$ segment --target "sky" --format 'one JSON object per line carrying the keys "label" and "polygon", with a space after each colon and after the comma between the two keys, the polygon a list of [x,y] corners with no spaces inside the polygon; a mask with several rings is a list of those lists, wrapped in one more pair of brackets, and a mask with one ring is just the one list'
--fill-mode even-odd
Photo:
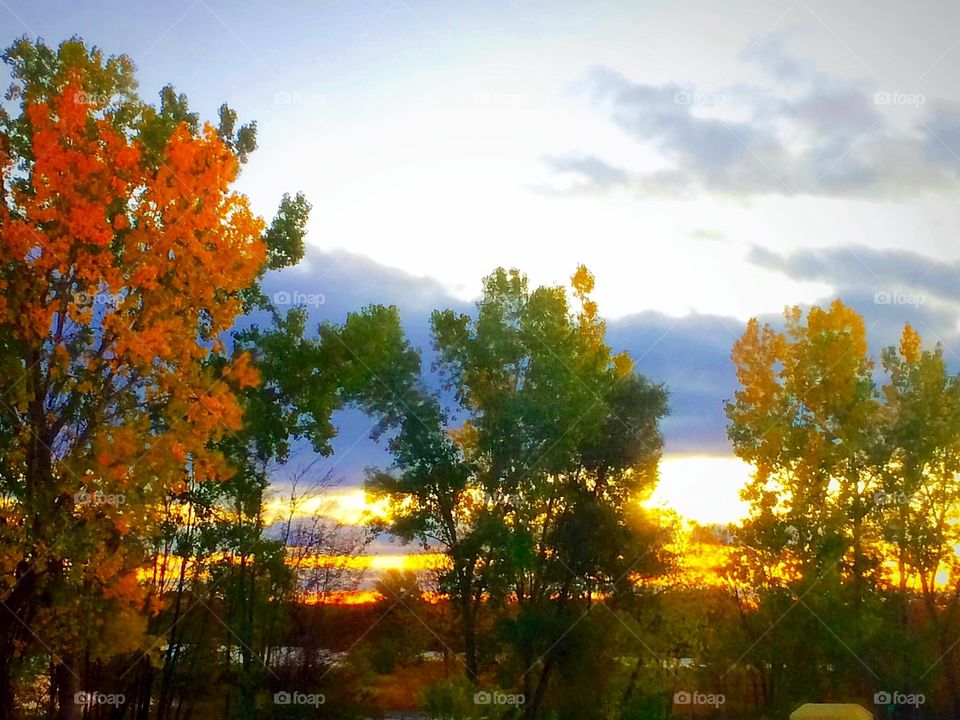
{"label": "sky", "polygon": [[[240,3],[223,0],[111,1],[0,0],[0,37],[39,36],[52,44],[75,34],[111,53],[130,54],[145,98],[171,82],[210,120],[224,100],[258,126],[259,147],[238,183],[257,211],[269,218],[283,193],[302,190],[313,204],[305,263],[266,280],[271,293],[304,293],[314,320],[335,320],[370,302],[397,304],[413,342],[428,346],[427,317],[437,306],[469,311],[485,274],[498,266],[519,267],[536,283],[563,283],[582,262],[597,276],[596,294],[614,349],[631,351],[639,370],[669,387],[672,413],[664,423],[665,459],[656,500],[705,523],[733,520],[744,512],[736,493],[750,470],[731,456],[722,404],[736,390],[729,349],[750,316],[775,321],[786,305],[825,304],[837,296],[865,315],[873,350],[895,342],[903,322],[911,322],[929,343],[941,342],[954,368],[960,366],[960,202],[960,5],[944,1],[915,3],[813,0],[710,2],[353,0]],[[367,437],[368,420],[342,412],[335,454],[321,465],[350,488],[359,485],[364,467],[390,461]]]}

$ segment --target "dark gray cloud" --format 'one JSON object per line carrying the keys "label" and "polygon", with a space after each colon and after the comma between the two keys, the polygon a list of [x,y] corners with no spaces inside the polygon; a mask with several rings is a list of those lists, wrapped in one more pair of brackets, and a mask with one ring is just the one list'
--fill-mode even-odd
{"label": "dark gray cloud", "polygon": [[[856,245],[822,248],[806,248],[786,254],[779,254],[760,247],[753,247],[747,258],[758,266],[782,273],[795,280],[821,282],[832,286],[834,294],[863,315],[869,330],[871,346],[874,350],[896,342],[904,324],[909,322],[929,343],[942,342],[951,365],[960,366],[960,334],[957,327],[960,314],[960,263],[942,261],[920,254],[906,251],[877,249]],[[821,299],[817,304],[824,305],[834,296]]]}
{"label": "dark gray cloud", "polygon": [[944,103],[940,103],[935,106],[924,124],[926,134],[927,158],[932,163],[939,163],[954,172],[960,172],[960,110],[957,106]]}
{"label": "dark gray cloud", "polygon": [[[574,189],[589,187],[600,190],[624,188],[641,193],[677,193],[701,190],[736,195],[820,195],[862,197],[901,196],[957,189],[960,178],[960,107],[926,97],[908,88],[878,88],[865,81],[846,80],[820,72],[810,63],[783,53],[781,37],[753,44],[740,58],[763,67],[774,80],[773,87],[733,85],[710,91],[676,82],[657,85],[635,82],[607,67],[594,68],[586,80],[593,101],[630,138],[658,151],[670,168],[653,171],[630,171],[592,154],[561,155],[547,160],[554,171],[576,174],[581,179]],[[906,131],[890,121],[889,109],[911,113],[913,118]]]}
{"label": "dark gray cloud", "polygon": [[[868,327],[872,354],[897,341],[904,322],[912,323],[928,342],[943,341],[950,363],[960,368],[960,337],[956,329],[960,306],[960,264],[944,263],[915,253],[851,246],[803,250],[781,255],[755,246],[747,257],[752,263],[800,281],[822,282],[831,286],[835,293],[816,301],[822,307],[838,297],[862,314]],[[730,356],[732,345],[744,330],[744,322],[731,317],[694,314],[679,318],[650,311],[608,321],[608,340],[615,351],[629,351],[641,373],[666,385],[670,393],[671,412],[663,426],[667,453],[729,453],[723,403],[732,398],[737,384]],[[398,305],[408,337],[424,354],[426,368],[431,361],[429,315],[433,309],[450,307],[470,313],[474,305],[449,295],[438,283],[394,270],[350,253],[326,253],[311,249],[306,267],[271,275],[266,282],[267,292],[325,296],[323,303],[308,307],[312,323],[343,320],[347,313],[372,302]],[[368,437],[371,422],[359,412],[346,410],[335,417],[340,436],[334,441],[334,455],[317,466],[316,473],[331,473],[349,486],[360,483],[365,467],[389,465],[389,453]],[[783,324],[781,313],[760,316],[777,328]]]}
{"label": "dark gray cloud", "polygon": [[635,360],[638,370],[652,379],[663,382],[670,392],[670,414],[663,424],[666,451],[676,453],[722,453],[730,451],[725,429],[727,424],[723,407],[724,401],[732,399],[736,384],[734,369],[730,359],[730,349],[742,332],[745,324],[733,318],[709,315],[690,315],[677,319],[652,310],[643,313],[608,322],[608,340],[616,351],[627,350]]}
{"label": "dark gray cloud", "polygon": [[823,281],[842,287],[872,288],[874,292],[911,291],[923,294],[927,297],[960,303],[960,263],[948,262],[909,251],[876,249],[860,245],[820,248],[806,248],[782,255],[755,245],[749,252],[748,260],[756,265],[781,272],[798,280]]}
{"label": "dark gray cloud", "polygon": [[[800,281],[822,282],[834,287],[835,293],[816,302],[823,307],[837,296],[864,316],[869,332],[872,354],[897,341],[904,322],[912,323],[928,342],[943,341],[951,364],[960,368],[960,337],[956,330],[960,299],[960,265],[940,262],[915,253],[852,246],[804,250],[782,255],[755,246],[749,254],[750,262]],[[730,356],[731,346],[744,330],[744,322],[731,317],[694,314],[679,318],[651,311],[608,321],[608,339],[615,351],[629,351],[641,373],[666,385],[670,393],[671,412],[663,426],[667,453],[729,453],[723,403],[732,398],[737,384]],[[433,309],[450,307],[470,313],[474,305],[454,298],[435,282],[396,271],[356,255],[311,250],[306,268],[271,275],[265,285],[269,293],[323,294],[326,302],[309,307],[312,323],[343,320],[347,313],[372,302],[398,305],[408,337],[424,352],[426,368],[430,363],[429,315]],[[359,484],[367,467],[388,465],[391,459],[383,447],[369,439],[370,421],[357,411],[345,411],[335,418],[340,435],[334,442],[334,455],[321,463],[315,472],[331,474],[349,486]],[[782,314],[761,315],[760,320],[782,327]]]}
{"label": "dark gray cloud", "polygon": [[[698,315],[676,318],[650,311],[608,322],[608,341],[617,352],[627,350],[637,363],[637,369],[652,379],[666,384],[670,392],[671,413],[663,425],[667,452],[728,452],[722,402],[732,397],[735,379],[729,357],[731,345],[743,330],[743,322],[727,317]],[[312,327],[325,320],[341,322],[348,313],[371,303],[397,304],[408,337],[424,354],[424,366],[429,368],[431,357],[428,317],[433,309],[450,307],[469,314],[474,304],[456,299],[431,280],[412,276],[349,253],[327,253],[312,248],[303,267],[269,275],[264,285],[268,295],[304,299],[321,296],[325,301],[307,305]],[[358,411],[343,411],[334,418],[340,435],[333,442],[334,454],[314,467],[314,475],[330,473],[346,485],[358,485],[366,467],[389,465],[390,459],[383,446],[369,439],[370,421]],[[311,453],[305,447],[295,461],[296,467],[308,461]]]}
{"label": "dark gray cloud", "polygon": [[[429,315],[435,308],[452,308],[466,313],[473,307],[448,294],[439,283],[384,266],[362,256],[343,251],[327,252],[311,247],[304,262],[294,268],[268,274],[263,283],[264,292],[281,308],[287,303],[305,306],[309,316],[308,328],[314,330],[323,321],[342,323],[349,313],[372,304],[394,305],[398,307],[405,332],[413,345],[421,349],[427,369],[432,359],[429,330]],[[334,479],[354,486],[360,483],[367,467],[390,465],[390,457],[383,444],[370,440],[371,422],[361,411],[349,409],[336,413],[334,420],[339,435],[332,441],[333,455],[317,464],[312,471],[313,475],[331,473]],[[313,453],[307,446],[297,447],[292,467],[308,462]],[[253,318],[263,323],[266,318]]]}

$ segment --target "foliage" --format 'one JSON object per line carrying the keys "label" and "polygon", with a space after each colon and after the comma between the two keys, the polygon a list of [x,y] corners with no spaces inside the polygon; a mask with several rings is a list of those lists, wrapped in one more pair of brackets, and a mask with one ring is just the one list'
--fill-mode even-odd
{"label": "foliage", "polygon": [[[943,706],[960,707],[955,664],[948,650],[956,604],[958,488],[956,479],[960,461],[960,379],[948,374],[941,347],[923,351],[919,335],[908,325],[904,327],[899,346],[883,349],[880,364],[888,382],[878,387],[875,362],[868,356],[863,319],[837,300],[826,310],[812,307],[804,321],[799,308],[787,310],[784,333],[752,320],[732,351],[741,387],[727,408],[734,451],[757,469],[743,497],[750,501],[751,515],[737,536],[744,547],[738,578],[757,593],[759,609],[745,617],[746,628],[760,646],[751,652],[752,665],[763,678],[768,706],[786,708],[828,682],[818,667],[835,668],[828,683],[862,699],[890,687],[944,697]],[[801,666],[784,662],[785,648],[793,646],[807,658]],[[942,662],[945,684],[936,685],[930,671]],[[780,622],[797,603],[806,609]],[[909,645],[913,661],[903,662],[903,646]],[[945,575],[950,585],[939,588]]]}
{"label": "foliage", "polygon": [[614,355],[604,341],[605,327],[590,296],[594,278],[582,267],[572,278],[573,310],[564,287],[529,288],[526,278],[517,271],[498,270],[487,278],[475,318],[446,311],[433,313],[432,323],[438,370],[458,402],[454,414],[463,418],[461,426],[447,433],[448,415],[435,400],[421,392],[399,424],[399,432],[392,441],[397,473],[376,473],[367,484],[369,490],[394,501],[392,532],[442,548],[451,560],[439,583],[459,609],[468,676],[479,681],[478,615],[486,597],[494,608],[512,600],[518,609],[503,616],[500,630],[521,661],[519,676],[531,704],[524,712],[536,715],[562,648],[557,645],[577,613],[598,593],[628,592],[633,580],[657,566],[656,535],[639,531],[647,521],[632,505],[654,487],[661,442],[657,423],[666,410],[666,392],[635,372],[626,354]]}

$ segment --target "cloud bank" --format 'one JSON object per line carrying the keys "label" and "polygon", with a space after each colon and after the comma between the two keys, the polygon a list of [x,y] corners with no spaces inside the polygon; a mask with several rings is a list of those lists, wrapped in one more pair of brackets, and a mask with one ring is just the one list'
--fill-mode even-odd
{"label": "cloud bank", "polygon": [[[575,189],[603,190],[624,189],[645,195],[705,192],[740,196],[799,195],[869,198],[898,197],[953,190],[960,186],[960,106],[901,89],[876,87],[867,81],[844,79],[820,72],[812,63],[785,53],[782,38],[777,37],[751,45],[739,56],[743,62],[762,67],[774,82],[768,87],[735,85],[709,90],[679,83],[649,84],[632,80],[606,66],[592,69],[585,82],[594,105],[630,138],[655,152],[663,162],[652,168],[628,168],[589,152],[574,152],[546,158],[547,166],[559,174],[576,178]],[[893,122],[905,113],[906,123]]]}

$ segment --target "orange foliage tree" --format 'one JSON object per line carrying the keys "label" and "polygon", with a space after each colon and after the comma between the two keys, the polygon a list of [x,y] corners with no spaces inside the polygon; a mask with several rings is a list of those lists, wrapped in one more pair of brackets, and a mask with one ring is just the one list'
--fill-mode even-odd
{"label": "orange foliage tree", "polygon": [[63,707],[75,673],[69,651],[81,637],[136,641],[142,598],[135,574],[142,561],[142,538],[150,532],[163,496],[184,486],[187,478],[224,478],[230,471],[214,444],[223,433],[240,427],[241,415],[236,390],[257,383],[257,374],[244,354],[227,364],[207,362],[212,355],[226,352],[220,339],[246,307],[262,272],[271,265],[271,235],[244,197],[231,189],[247,153],[255,147],[255,126],[235,127],[236,115],[224,105],[218,127],[201,123],[169,86],[163,90],[159,108],[138,99],[131,62],[124,56],[107,58],[75,39],[53,48],[23,39],[3,55],[15,78],[8,97],[19,101],[19,112],[0,115],[0,440],[0,718],[11,714],[13,662],[36,651],[52,655]]}
{"label": "orange foliage tree", "polygon": [[[924,350],[920,335],[908,324],[903,327],[898,345],[882,349],[879,364],[868,352],[868,327],[856,311],[837,299],[826,308],[787,308],[783,331],[752,319],[731,352],[740,387],[726,409],[734,452],[754,467],[753,477],[740,495],[750,503],[750,516],[736,532],[739,543],[728,570],[756,605],[744,615],[750,670],[756,675],[767,711],[781,712],[802,698],[838,692],[865,698],[888,686],[926,695],[936,717],[960,718],[960,668],[951,652],[957,644],[960,606],[960,444],[960,376],[949,371],[942,346]],[[810,673],[809,668],[829,668],[829,674]],[[797,604],[806,609],[790,613]],[[883,669],[883,679],[872,668]]]}

